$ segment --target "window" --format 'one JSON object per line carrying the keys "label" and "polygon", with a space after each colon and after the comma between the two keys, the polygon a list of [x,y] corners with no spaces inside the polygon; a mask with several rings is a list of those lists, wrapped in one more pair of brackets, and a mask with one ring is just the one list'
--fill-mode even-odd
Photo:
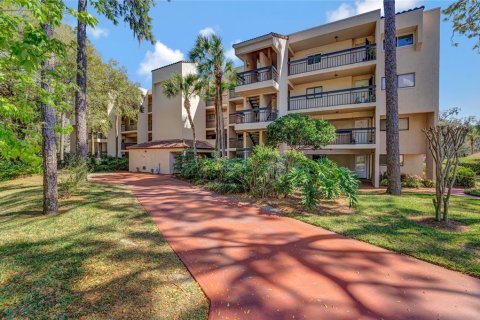
{"label": "window", "polygon": [[[380,156],[379,165],[382,166],[386,166],[387,164],[386,158],[386,154],[381,154]],[[400,166],[403,166],[404,164],[404,156],[402,153],[400,156]]]}
{"label": "window", "polygon": [[[399,118],[399,130],[403,131],[404,130],[409,130],[409,118]],[[380,130],[382,131],[386,131],[386,119],[381,119],[380,122]]]}
{"label": "window", "polygon": [[306,91],[307,100],[309,98],[316,98],[321,97],[321,94],[323,90],[323,87],[320,86],[320,87],[307,88]]}
{"label": "window", "polygon": [[[396,37],[396,47],[403,47],[412,46],[414,43],[414,38],[413,34],[407,34],[409,35],[404,35]],[[383,40],[383,50],[385,50],[385,40]]]}
{"label": "window", "polygon": [[[409,73],[407,74],[403,74],[397,75],[397,84],[398,88],[403,88],[414,87],[415,85],[415,73]],[[385,91],[385,77],[382,77],[381,82],[381,89]]]}
{"label": "window", "polygon": [[315,54],[317,55],[312,55],[307,57],[307,64],[309,65],[313,64],[318,63],[321,61],[321,54]]}
{"label": "window", "polygon": [[132,126],[135,124],[135,121],[131,119],[129,119],[129,125]]}

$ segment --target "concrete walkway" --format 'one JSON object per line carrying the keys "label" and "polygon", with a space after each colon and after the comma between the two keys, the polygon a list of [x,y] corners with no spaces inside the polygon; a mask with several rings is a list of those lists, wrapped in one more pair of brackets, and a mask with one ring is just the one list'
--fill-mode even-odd
{"label": "concrete walkway", "polygon": [[96,176],[94,180],[127,184],[150,214],[165,238],[180,257],[203,289],[211,302],[209,319],[434,319],[480,319],[480,280],[333,233],[289,218],[270,215],[254,207],[241,205],[226,198],[193,188],[188,184],[166,176],[121,173]]}

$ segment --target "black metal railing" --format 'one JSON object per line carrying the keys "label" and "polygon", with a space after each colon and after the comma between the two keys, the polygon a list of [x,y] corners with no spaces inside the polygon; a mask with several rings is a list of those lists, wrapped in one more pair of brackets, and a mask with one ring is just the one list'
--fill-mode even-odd
{"label": "black metal railing", "polygon": [[121,143],[121,150],[127,150],[128,147],[138,144],[136,143]]}
{"label": "black metal railing", "polygon": [[243,138],[233,138],[229,139],[229,147],[231,148],[240,149],[238,148],[243,148]]}
{"label": "black metal railing", "polygon": [[252,152],[252,148],[243,148],[241,149],[237,149],[236,152],[236,156],[237,158],[241,158],[245,159],[249,157],[250,156]]}
{"label": "black metal railing", "polygon": [[236,93],[234,88],[230,88],[229,91],[229,98],[231,99],[240,97],[240,95]]}
{"label": "black metal railing", "polygon": [[293,75],[313,71],[325,69],[368,61],[372,61],[376,59],[376,44],[370,44],[364,46],[347,49],[339,51],[322,54],[313,55],[302,59],[291,61],[289,63],[289,75]]}
{"label": "black metal railing", "polygon": [[293,96],[289,98],[288,110],[297,110],[315,108],[319,108],[343,105],[366,103],[376,102],[375,91],[375,86],[367,86],[365,87],[361,87],[344,89],[313,94]]}
{"label": "black metal railing", "polygon": [[268,122],[273,121],[277,118],[278,114],[278,110],[268,107],[266,108],[259,108],[248,110],[239,111],[235,114],[230,114],[230,121],[235,120],[232,122],[238,124],[245,123],[251,123]]}
{"label": "black metal railing", "polygon": [[274,79],[273,80],[277,81],[278,75],[276,68],[273,66],[269,66],[256,69],[243,72],[237,74],[237,86],[245,85]]}
{"label": "black metal railing", "polygon": [[363,128],[341,129],[337,129],[336,133],[336,137],[335,141],[331,144],[335,145],[348,144],[375,144],[375,128],[373,127],[371,128]]}

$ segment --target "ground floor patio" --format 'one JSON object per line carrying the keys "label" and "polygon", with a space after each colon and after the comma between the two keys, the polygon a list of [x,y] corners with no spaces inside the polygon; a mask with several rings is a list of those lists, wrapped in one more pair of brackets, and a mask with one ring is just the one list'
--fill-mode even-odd
{"label": "ground floor patio", "polygon": [[94,180],[127,184],[143,206],[147,210],[167,241],[183,261],[211,301],[209,319],[432,319],[478,319],[480,312],[477,305],[480,298],[480,280],[328,231],[296,220],[271,214],[253,206],[207,192],[167,176],[144,174],[120,173],[96,176]]}

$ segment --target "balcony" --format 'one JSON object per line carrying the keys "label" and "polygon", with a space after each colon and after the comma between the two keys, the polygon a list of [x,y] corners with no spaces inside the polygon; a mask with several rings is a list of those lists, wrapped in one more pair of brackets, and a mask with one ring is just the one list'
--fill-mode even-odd
{"label": "balcony", "polygon": [[236,93],[234,88],[230,88],[229,91],[229,99],[233,99],[242,97],[240,95]]}
{"label": "balcony", "polygon": [[[206,121],[206,128],[208,129],[217,127],[216,126],[216,120],[214,115],[212,118],[208,117]],[[228,117],[224,116],[224,125],[228,124],[227,123],[227,118]]]}
{"label": "balcony", "polygon": [[273,66],[269,66],[260,68],[239,73],[237,75],[237,85],[234,92],[240,96],[248,96],[263,93],[273,92],[277,92],[279,88],[277,81],[278,75],[276,68]]}
{"label": "balcony", "polygon": [[375,144],[375,127],[371,128],[363,128],[341,129],[336,130],[336,140],[329,145],[352,145],[371,144]]}
{"label": "balcony", "polygon": [[361,87],[344,89],[313,94],[293,96],[289,98],[288,111],[294,111],[308,109],[318,109],[336,106],[341,106],[357,104],[366,104],[376,102],[375,90],[375,86],[367,86],[365,87]]}
{"label": "balcony", "polygon": [[276,119],[278,114],[278,110],[268,107],[266,108],[260,108],[249,110],[240,111],[235,114],[230,114],[230,120],[237,124],[251,123],[270,122]]}
{"label": "balcony", "polygon": [[229,140],[229,147],[233,149],[238,149],[243,148],[243,142],[244,144],[243,138],[232,138],[230,139]]}
{"label": "balcony", "polygon": [[131,124],[121,124],[121,130],[122,132],[135,131],[137,130],[137,124],[129,125]]}
{"label": "balcony", "polygon": [[289,75],[292,75],[331,68],[375,60],[376,58],[376,44],[371,44],[365,46],[357,47],[339,51],[322,54],[313,55],[306,58],[289,62]]}

